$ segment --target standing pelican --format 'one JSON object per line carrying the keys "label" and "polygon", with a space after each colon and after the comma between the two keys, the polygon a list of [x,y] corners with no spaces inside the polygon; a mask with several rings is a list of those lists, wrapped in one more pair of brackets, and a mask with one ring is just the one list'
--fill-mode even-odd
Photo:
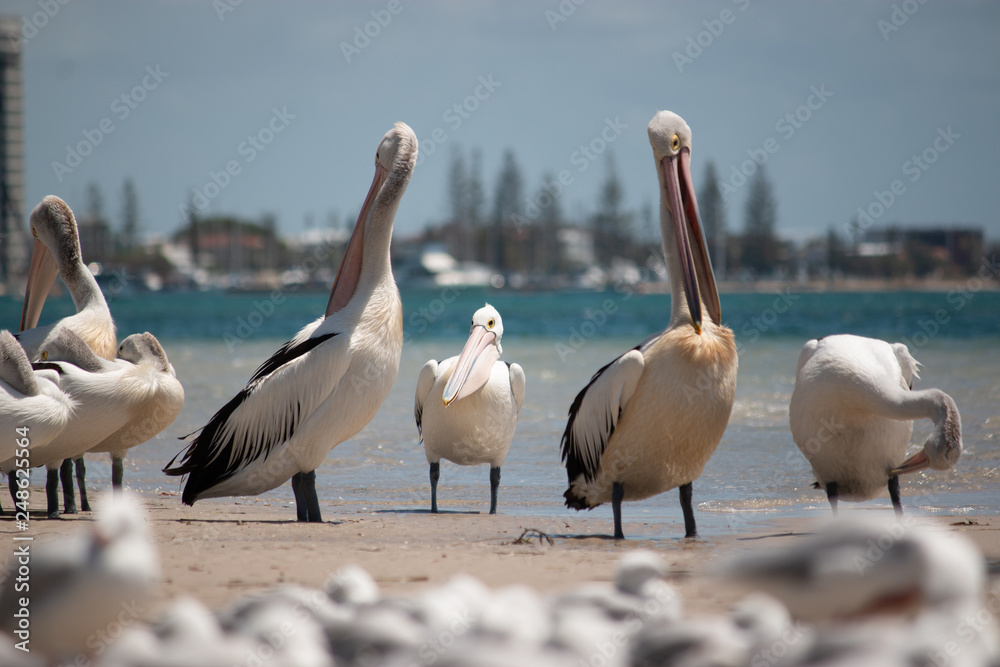
{"label": "standing pelican", "polygon": [[503,326],[499,311],[487,304],[473,315],[469,338],[460,355],[440,362],[429,360],[420,371],[415,397],[414,414],[418,430],[424,442],[426,455],[430,468],[431,498],[431,512],[437,513],[437,484],[440,474],[440,460],[444,458],[460,465],[490,464],[491,503],[489,514],[495,514],[502,465],[510,445],[524,397],[525,377],[521,366],[499,361]]}
{"label": "standing pelican", "polygon": [[647,126],[660,188],[663,245],[672,293],[669,327],[600,369],[572,403],[562,442],[562,456],[567,468],[569,488],[565,493],[567,507],[579,510],[613,502],[615,538],[624,538],[621,523],[622,500],[641,500],[679,486],[686,538],[698,535],[692,507],[692,481],[698,477],[725,432],[734,400],[738,364],[733,332],[721,324],[720,302],[700,223],[690,170],[691,132],[684,120],[670,111],[660,111]]}
{"label": "standing pelican", "polygon": [[[871,499],[887,486],[895,513],[902,514],[898,475],[929,468],[944,470],[953,466],[962,453],[960,413],[951,397],[936,388],[912,392],[913,379],[918,378],[918,364],[902,343],[890,344],[880,340],[850,335],[833,335],[807,342],[800,353],[789,413],[790,427],[796,444],[809,461],[817,480],[817,487],[825,489],[832,508],[836,513],[838,499],[860,501]],[[912,430],[912,420],[930,417],[936,426],[919,452],[904,461]]]}
{"label": "standing pelican", "polygon": [[[164,380],[155,368],[155,363],[133,363],[122,360],[111,362],[97,357],[81,338],[68,329],[58,329],[49,336],[40,354],[41,361],[34,364],[37,374],[42,371],[54,371],[59,387],[72,401],[74,409],[65,428],[48,443],[32,442],[30,449],[30,466],[45,466],[48,470],[46,489],[49,518],[59,517],[57,494],[58,490],[60,467],[64,460],[78,457],[143,418],[143,413],[150,413],[162,390]],[[0,464],[0,469],[10,472],[16,461],[8,459]],[[64,496],[68,490],[64,483]]]}
{"label": "standing pelican", "polygon": [[181,500],[191,506],[199,499],[235,495],[255,495],[277,487],[291,477],[299,521],[322,521],[315,485],[315,471],[334,447],[357,433],[373,418],[397,375],[402,345],[402,316],[400,296],[391,271],[389,250],[394,217],[415,165],[417,154],[417,137],[405,123],[398,123],[383,136],[376,154],[374,179],[341,262],[324,316],[304,328],[258,368],[246,386],[213,416],[182,454],[182,460],[175,467],[176,455],[163,471],[170,475],[189,475]]}
{"label": "standing pelican", "polygon": [[[76,220],[70,207],[58,196],[48,195],[32,211],[29,223],[35,241],[26,285],[19,333],[15,335],[31,359],[36,359],[47,338],[62,329],[71,331],[81,338],[100,358],[114,360],[117,346],[115,325],[104,296],[91,272],[83,262]],[[37,327],[45,300],[57,276],[61,278],[73,299],[78,312],[49,325]],[[72,486],[73,462],[68,459],[62,462],[61,474],[67,513],[75,513],[76,509]],[[81,495],[81,510],[90,511],[84,490],[85,468],[83,457],[76,460],[76,475]]]}
{"label": "standing pelican", "polygon": [[[0,461],[8,461],[3,469],[11,473],[11,493],[14,498],[15,481],[14,473],[17,469],[30,467],[31,447],[44,447],[61,433],[69,421],[74,409],[73,401],[58,387],[56,374],[51,371],[33,371],[27,355],[9,331],[4,330],[0,332],[0,428],[4,435],[0,440]],[[28,450],[28,456],[17,456],[18,450]]]}

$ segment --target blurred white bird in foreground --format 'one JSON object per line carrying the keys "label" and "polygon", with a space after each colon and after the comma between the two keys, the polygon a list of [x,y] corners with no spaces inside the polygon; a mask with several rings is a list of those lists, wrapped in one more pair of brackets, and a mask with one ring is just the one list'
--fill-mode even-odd
{"label": "blurred white bird in foreground", "polygon": [[[43,654],[53,661],[64,659],[76,660],[79,655],[89,655],[110,642],[109,629],[115,623],[119,628],[137,619],[144,611],[144,598],[159,575],[158,558],[148,533],[144,513],[136,502],[126,495],[117,498],[105,497],[90,531],[45,542],[16,542],[14,563],[0,591],[0,630],[14,638],[15,644],[27,638],[16,634],[19,626],[18,612],[27,606],[30,616],[28,647],[32,654]],[[22,575],[19,566],[26,564],[27,577]]]}

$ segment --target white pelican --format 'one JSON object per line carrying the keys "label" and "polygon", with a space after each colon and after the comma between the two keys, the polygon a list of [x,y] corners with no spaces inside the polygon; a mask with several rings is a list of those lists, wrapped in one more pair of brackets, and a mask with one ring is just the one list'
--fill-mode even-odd
{"label": "white pelican", "polygon": [[218,411],[183,452],[181,461],[175,467],[176,455],[163,471],[170,475],[189,475],[181,500],[190,506],[200,499],[234,495],[256,495],[276,487],[291,478],[299,521],[322,521],[315,486],[315,470],[334,447],[357,433],[373,418],[397,375],[402,345],[402,314],[399,292],[392,275],[389,252],[393,220],[417,159],[417,139],[410,127],[399,122],[381,139],[375,161],[375,176],[342,260],[324,316],[308,325],[259,367],[243,390]]}
{"label": "white pelican", "polygon": [[[114,359],[117,347],[115,326],[106,301],[94,277],[82,260],[76,220],[69,206],[57,196],[49,195],[37,205],[30,217],[30,226],[35,242],[26,286],[20,326],[21,330],[16,337],[32,359],[36,358],[46,337],[55,330],[66,327],[85,341],[98,356],[109,360]],[[58,275],[65,284],[77,309],[77,313],[45,326],[36,327],[47,295]]]}
{"label": "white pelican", "polygon": [[[184,403],[184,391],[162,346],[152,333],[146,333],[129,335],[119,346],[117,359],[111,362],[100,359],[79,337],[58,335],[47,342],[42,352],[45,362],[66,361],[90,373],[129,371],[122,375],[123,391],[127,388],[133,399],[121,402],[121,409],[127,411],[124,425],[90,448],[87,453],[109,453],[112,465],[112,487],[115,493],[121,492],[123,481],[123,460],[128,449],[144,443],[165,429],[179,415]],[[76,458],[76,471],[83,505],[87,504],[83,454]],[[64,492],[67,481],[63,478]]]}
{"label": "white pelican", "polygon": [[[158,361],[154,358],[136,363],[120,360],[110,362],[96,356],[86,343],[69,329],[59,329],[49,336],[40,354],[41,361],[34,363],[35,372],[43,370],[55,371],[59,387],[73,402],[74,410],[67,425],[59,434],[46,444],[31,442],[30,462],[33,467],[44,465],[48,470],[46,488],[49,518],[59,517],[57,496],[61,463],[67,459],[75,458],[104,442],[119,432],[144,419],[143,413],[153,412],[151,406],[161,398],[164,384],[170,382],[169,375],[158,370]],[[0,464],[0,469],[11,471],[14,461],[8,460]],[[73,485],[63,478],[64,496]]]}
{"label": "white pelican", "polygon": [[[796,444],[812,465],[818,488],[824,488],[835,513],[838,500],[861,501],[871,499],[887,486],[896,514],[902,514],[898,475],[928,468],[943,470],[953,466],[962,453],[960,414],[952,398],[937,389],[911,391],[913,379],[918,377],[918,364],[902,343],[890,344],[880,340],[850,335],[834,335],[807,342],[800,353],[789,413],[790,427]],[[936,426],[918,453],[904,461],[912,430],[912,419],[931,418]]]}
{"label": "white pelican", "polygon": [[495,514],[502,466],[511,443],[524,396],[525,377],[521,366],[499,361],[503,326],[499,311],[487,304],[473,315],[469,337],[460,355],[441,361],[429,360],[420,371],[415,395],[414,414],[417,427],[423,441],[430,470],[431,496],[431,512],[437,513],[437,485],[440,474],[440,460],[444,458],[460,465],[490,464],[491,503],[489,514]]}
{"label": "white pelican", "polygon": [[[31,447],[44,447],[61,433],[67,424],[74,409],[73,401],[58,387],[56,374],[51,371],[33,371],[27,355],[9,331],[3,329],[0,333],[0,430],[6,435],[0,439],[0,461],[9,462],[3,469],[11,473],[11,493],[13,499],[16,482],[14,475],[18,467],[23,468],[30,465]],[[22,454],[28,448],[28,456],[17,456],[20,449]]]}
{"label": "white pelican", "polygon": [[[115,325],[104,296],[91,272],[82,260],[77,224],[71,208],[58,196],[48,195],[32,211],[29,223],[35,241],[26,286],[19,332],[16,337],[32,359],[36,359],[46,339],[60,329],[68,329],[80,337],[101,359],[114,359],[117,345]],[[57,276],[64,282],[78,311],[74,314],[48,325],[37,327],[45,300]],[[73,463],[68,459],[62,463],[61,471],[66,513],[76,513],[76,507],[72,484]],[[81,509],[88,512],[90,508],[81,480],[86,476],[84,463],[81,457],[76,463],[76,476],[81,485]]]}
{"label": "white pelican", "polygon": [[726,429],[734,399],[737,373],[737,352],[732,331],[721,324],[720,302],[700,223],[690,168],[691,132],[684,120],[670,111],[660,111],[647,126],[660,187],[663,245],[672,293],[669,327],[600,369],[572,403],[562,443],[562,456],[567,468],[569,488],[565,493],[567,507],[579,510],[612,501],[616,538],[624,538],[621,526],[621,501],[641,500],[679,486],[686,538],[698,535],[691,503],[693,480],[699,477]]}

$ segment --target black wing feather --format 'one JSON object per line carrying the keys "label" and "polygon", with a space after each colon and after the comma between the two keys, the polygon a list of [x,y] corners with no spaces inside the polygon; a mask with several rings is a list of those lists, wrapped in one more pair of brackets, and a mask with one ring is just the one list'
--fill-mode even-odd
{"label": "black wing feather", "polygon": [[[288,414],[276,438],[264,443],[263,447],[253,452],[251,458],[233,462],[227,454],[235,446],[235,435],[223,436],[227,423],[239,406],[261,386],[273,372],[307,353],[338,333],[331,333],[310,338],[297,344],[290,340],[258,367],[245,387],[213,416],[187,448],[173,458],[162,471],[175,476],[190,474],[181,499],[185,504],[193,505],[199,494],[230,477],[254,460],[268,455],[273,448],[292,437],[301,419],[301,406],[296,404],[294,410]],[[174,466],[178,456],[182,456],[180,463]]]}
{"label": "black wing feather", "polygon": [[[594,480],[598,471],[600,455],[595,459],[582,455],[587,448],[577,446],[574,436],[573,427],[585,396],[593,385],[609,367],[631,351],[641,350],[643,343],[616,358],[598,370],[593,376],[588,384],[578,393],[569,410],[569,417],[566,428],[561,441],[561,459],[566,465],[569,485],[582,474],[588,482]],[[579,510],[586,506],[577,507],[575,499],[570,497],[570,491],[566,491],[566,505]],[[608,425],[608,440],[614,432],[614,421],[610,412],[606,417]]]}

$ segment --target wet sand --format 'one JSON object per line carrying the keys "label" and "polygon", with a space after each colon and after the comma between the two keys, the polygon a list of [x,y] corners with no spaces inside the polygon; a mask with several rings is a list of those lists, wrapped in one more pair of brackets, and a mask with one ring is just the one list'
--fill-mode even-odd
{"label": "wet sand", "polygon": [[[193,596],[216,610],[241,597],[287,583],[319,588],[341,566],[356,563],[368,571],[387,595],[403,595],[439,585],[458,573],[468,573],[492,588],[522,583],[544,592],[564,591],[586,581],[612,581],[617,561],[630,549],[652,549],[665,561],[684,602],[686,614],[719,613],[744,594],[731,589],[712,575],[715,566],[733,555],[755,549],[775,549],[792,544],[815,528],[813,518],[750,521],[740,532],[707,533],[694,540],[682,539],[683,526],[678,523],[656,524],[625,520],[626,534],[658,537],[617,541],[610,538],[611,522],[574,513],[558,519],[520,516],[454,512],[433,515],[422,509],[375,511],[352,508],[324,509],[324,524],[295,523],[293,506],[251,498],[202,501],[192,508],[182,505],[178,496],[164,495],[154,498],[142,497],[161,558],[162,578],[143,615],[151,619],[165,602],[181,595]],[[27,533],[17,532],[10,514],[0,519],[4,556],[13,548],[12,535],[30,534],[39,542],[86,528],[93,516],[87,512],[50,521],[33,511]],[[982,515],[934,518],[934,523],[945,523],[975,542],[990,562],[1000,560],[1000,517]],[[872,514],[891,522],[892,512],[880,510],[852,510]],[[44,493],[32,491],[33,508],[44,507]],[[816,520],[829,518],[824,511]]]}

